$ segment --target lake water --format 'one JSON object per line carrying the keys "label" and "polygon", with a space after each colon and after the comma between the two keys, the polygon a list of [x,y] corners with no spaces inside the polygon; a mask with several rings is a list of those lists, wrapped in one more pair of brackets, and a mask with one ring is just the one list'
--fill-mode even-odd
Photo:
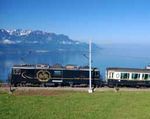
{"label": "lake water", "polygon": [[[150,64],[150,49],[149,44],[143,45],[134,45],[130,44],[126,45],[122,44],[114,44],[112,45],[100,45],[100,46],[102,49],[98,51],[92,51],[92,66],[98,67],[100,69],[101,73],[103,76],[104,78],[105,70],[108,67],[128,67],[139,68],[143,68],[147,65]],[[85,57],[85,55],[88,56],[88,50],[86,51],[79,51],[81,52],[75,51],[69,52],[69,49],[68,52],[57,52],[37,53],[35,52],[23,54],[18,54],[0,53],[0,79],[7,80],[8,75],[10,72],[11,67],[15,64],[48,64],[52,65],[58,63],[63,65],[70,64],[74,64],[84,66],[84,65],[88,65],[88,58]]]}

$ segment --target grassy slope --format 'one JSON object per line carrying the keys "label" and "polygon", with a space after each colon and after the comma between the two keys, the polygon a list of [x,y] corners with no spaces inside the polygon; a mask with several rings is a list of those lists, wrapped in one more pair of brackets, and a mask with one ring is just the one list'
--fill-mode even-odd
{"label": "grassy slope", "polygon": [[64,93],[60,95],[50,96],[16,96],[5,94],[0,93],[0,113],[1,119],[5,118],[8,119],[46,119],[83,119],[81,118],[90,119],[150,119],[150,93],[148,92],[117,92],[119,93],[111,92],[96,92],[92,94],[88,94],[87,92],[70,92],[68,93]]}

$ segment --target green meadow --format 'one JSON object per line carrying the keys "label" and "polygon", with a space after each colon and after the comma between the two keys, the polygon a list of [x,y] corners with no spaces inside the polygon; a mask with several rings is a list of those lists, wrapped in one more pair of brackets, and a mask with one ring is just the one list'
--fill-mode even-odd
{"label": "green meadow", "polygon": [[111,91],[99,92],[95,92],[91,94],[86,93],[88,92],[66,91],[59,91],[37,92],[33,92],[27,91],[29,92],[25,92],[21,91],[23,92],[14,92],[14,94],[9,94],[5,92],[0,92],[0,118],[3,119],[150,119],[150,92],[115,92]]}

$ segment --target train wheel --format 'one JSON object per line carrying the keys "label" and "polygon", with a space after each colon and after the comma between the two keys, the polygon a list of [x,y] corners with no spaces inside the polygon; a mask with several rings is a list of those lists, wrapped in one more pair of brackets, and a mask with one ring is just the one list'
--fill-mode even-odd
{"label": "train wheel", "polygon": [[114,85],[112,84],[108,84],[109,89],[110,88],[114,88]]}
{"label": "train wheel", "polygon": [[74,86],[73,82],[69,82],[69,86],[72,87]]}
{"label": "train wheel", "polygon": [[17,87],[17,84],[15,82],[14,87]]}

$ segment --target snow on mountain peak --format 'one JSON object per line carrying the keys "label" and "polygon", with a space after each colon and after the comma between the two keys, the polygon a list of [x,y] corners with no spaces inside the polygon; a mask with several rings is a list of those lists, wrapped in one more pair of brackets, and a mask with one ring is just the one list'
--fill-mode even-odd
{"label": "snow on mountain peak", "polygon": [[17,36],[27,35],[31,33],[33,31],[31,30],[26,30],[18,29],[14,29],[12,30],[5,30],[11,35],[19,35]]}
{"label": "snow on mountain peak", "polygon": [[20,33],[21,37],[23,35],[27,35],[31,33],[33,31],[31,30],[22,30]]}

